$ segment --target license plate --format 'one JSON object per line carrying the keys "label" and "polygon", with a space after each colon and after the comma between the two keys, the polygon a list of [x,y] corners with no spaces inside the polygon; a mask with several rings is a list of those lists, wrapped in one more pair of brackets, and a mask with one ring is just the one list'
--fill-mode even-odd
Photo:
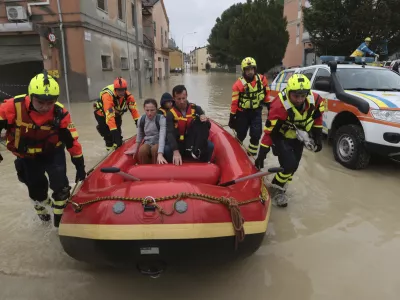
{"label": "license plate", "polygon": [[146,247],[144,248],[140,248],[140,254],[143,255],[150,255],[159,254],[159,248],[157,247]]}

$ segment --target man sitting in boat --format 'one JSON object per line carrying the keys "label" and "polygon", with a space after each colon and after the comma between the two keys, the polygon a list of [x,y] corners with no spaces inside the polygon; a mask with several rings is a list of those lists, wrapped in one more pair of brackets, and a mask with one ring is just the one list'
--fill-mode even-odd
{"label": "man sitting in boat", "polygon": [[[165,117],[157,113],[157,108],[158,108],[156,100],[152,99],[146,99],[144,102],[144,110],[145,114],[140,119],[137,134],[136,142],[130,150],[124,152],[126,154],[135,156],[139,148],[138,159],[139,164],[148,164],[152,163],[165,164],[167,163],[163,155],[166,137],[166,121]],[[142,140],[144,141],[143,145],[141,145]]]}
{"label": "man sitting in boat", "polygon": [[[211,124],[205,114],[201,107],[193,103],[188,102],[187,97],[187,88],[183,85],[178,85],[173,88],[172,95],[175,102],[172,108],[167,114],[167,144],[164,151],[165,156],[168,162],[171,162],[176,165],[182,165],[182,157],[193,157],[203,162],[210,162],[215,144],[208,140],[209,131]],[[203,144],[202,140],[206,141],[205,147],[195,147]],[[196,135],[195,139],[192,135]],[[193,127],[194,130],[189,130]]]}
{"label": "man sitting in boat", "polygon": [[166,93],[163,94],[160,101],[160,107],[157,112],[157,113],[163,115],[165,118],[166,116],[168,111],[170,110],[174,103],[174,100],[171,94],[166,92]]}

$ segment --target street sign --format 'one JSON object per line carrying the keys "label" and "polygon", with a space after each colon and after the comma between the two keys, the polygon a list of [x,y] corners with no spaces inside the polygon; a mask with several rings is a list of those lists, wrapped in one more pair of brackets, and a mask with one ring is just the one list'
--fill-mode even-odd
{"label": "street sign", "polygon": [[53,43],[56,41],[56,36],[52,33],[51,32],[48,36],[48,40]]}

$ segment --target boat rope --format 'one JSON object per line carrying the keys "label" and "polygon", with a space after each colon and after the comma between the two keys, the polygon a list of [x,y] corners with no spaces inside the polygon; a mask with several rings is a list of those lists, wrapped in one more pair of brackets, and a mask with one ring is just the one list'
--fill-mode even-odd
{"label": "boat rope", "polygon": [[[238,244],[243,241],[245,237],[244,226],[244,219],[241,214],[240,206],[260,201],[260,197],[238,202],[235,198],[229,197],[216,197],[209,195],[197,193],[187,193],[183,192],[178,194],[155,198],[148,197],[144,198],[138,197],[131,197],[111,196],[99,197],[85,202],[79,203],[70,200],[66,203],[72,205],[73,209],[76,213],[82,211],[84,207],[97,202],[114,200],[136,202],[140,202],[145,206],[153,206],[157,209],[162,219],[164,214],[166,216],[171,216],[174,212],[175,203],[186,198],[194,199],[216,204],[221,204],[228,208],[230,212],[232,222],[235,235],[235,249],[238,249]],[[174,200],[173,209],[169,212],[165,211],[157,202],[163,201]]]}

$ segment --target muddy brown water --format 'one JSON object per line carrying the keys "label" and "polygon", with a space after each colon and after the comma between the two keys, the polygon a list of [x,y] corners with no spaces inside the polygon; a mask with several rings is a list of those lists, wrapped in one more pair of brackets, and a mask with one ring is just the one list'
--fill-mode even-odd
{"label": "muddy brown water", "polygon": [[[400,168],[388,161],[379,161],[362,171],[352,171],[344,168],[334,161],[331,147],[325,144],[323,151],[318,154],[305,151],[300,167],[289,190],[290,202],[287,210],[273,207],[267,235],[261,248],[251,257],[223,268],[207,269],[170,269],[158,279],[150,279],[135,272],[97,268],[75,261],[64,253],[54,229],[43,225],[37,221],[25,187],[17,181],[12,156],[0,145],[0,150],[5,159],[1,164],[0,207],[0,300],[47,299],[166,299],[273,299],[322,300],[353,299],[398,299],[400,294],[400,261],[397,256],[400,251]],[[222,124],[228,123],[231,88],[236,76],[231,74],[188,73],[185,77],[172,75],[169,80],[144,87],[144,97],[153,97],[158,101],[164,91],[171,91],[174,85],[183,83],[188,87],[189,100],[202,106],[208,115]],[[88,169],[104,155],[104,145],[96,130],[91,105],[87,103],[72,104],[72,116],[78,129]],[[135,134],[134,124],[129,115],[124,115],[123,129],[125,138]],[[75,173],[68,156],[68,174],[72,183]],[[276,156],[268,155],[267,166],[277,165]],[[143,100],[138,100],[141,111]]]}

